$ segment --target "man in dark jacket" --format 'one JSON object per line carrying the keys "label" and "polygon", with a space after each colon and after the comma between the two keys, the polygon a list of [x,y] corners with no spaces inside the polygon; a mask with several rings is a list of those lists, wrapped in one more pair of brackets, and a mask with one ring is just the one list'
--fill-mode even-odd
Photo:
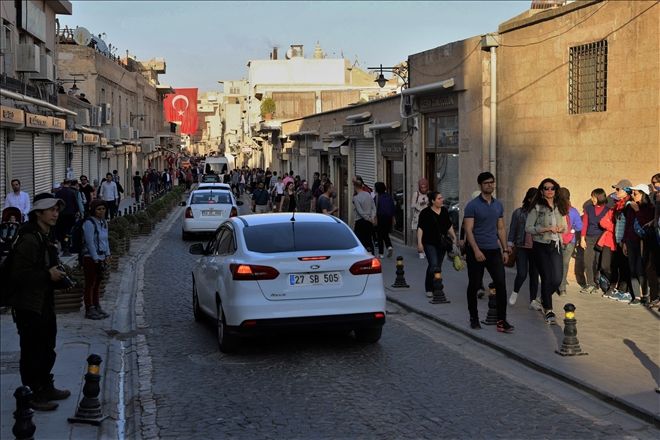
{"label": "man in dark jacket", "polygon": [[57,250],[50,238],[50,231],[56,225],[60,212],[64,207],[64,202],[48,193],[43,193],[35,196],[28,222],[21,228],[11,257],[12,295],[13,314],[20,340],[20,372],[22,384],[31,388],[34,392],[31,404],[33,409],[41,411],[53,411],[59,406],[54,400],[66,399],[71,393],[67,390],[60,390],[54,387],[52,370],[56,357],[55,351],[57,327],[54,306],[54,287],[66,275],[58,267]]}

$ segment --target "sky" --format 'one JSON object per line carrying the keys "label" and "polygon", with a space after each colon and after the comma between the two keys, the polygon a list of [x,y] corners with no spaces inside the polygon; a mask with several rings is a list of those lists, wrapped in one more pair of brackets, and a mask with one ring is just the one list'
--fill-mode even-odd
{"label": "sky", "polygon": [[167,73],[160,76],[160,82],[176,88],[196,87],[203,91],[221,90],[222,86],[216,81],[247,78],[247,62],[252,59],[268,59],[273,46],[278,46],[281,58],[291,44],[303,44],[305,57],[311,57],[317,40],[329,59],[343,56],[364,69],[373,66],[392,66],[406,59],[410,55],[473,36],[496,31],[499,24],[529,9],[532,0],[520,1],[297,1],[238,2],[223,1],[73,1],[73,15],[59,17],[61,27],[83,26],[96,35],[105,33],[104,42],[117,48],[116,55],[125,56],[127,50],[141,61],[163,56],[167,65]]}

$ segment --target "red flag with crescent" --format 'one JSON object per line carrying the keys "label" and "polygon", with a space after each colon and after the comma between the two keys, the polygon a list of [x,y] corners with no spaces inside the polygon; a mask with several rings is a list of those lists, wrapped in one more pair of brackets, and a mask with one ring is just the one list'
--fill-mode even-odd
{"label": "red flag with crescent", "polygon": [[198,88],[184,88],[182,89],[175,89],[175,93],[166,95],[163,103],[164,111],[164,115],[167,122],[181,122],[181,134],[194,134],[197,130],[198,121],[197,110],[197,98]]}

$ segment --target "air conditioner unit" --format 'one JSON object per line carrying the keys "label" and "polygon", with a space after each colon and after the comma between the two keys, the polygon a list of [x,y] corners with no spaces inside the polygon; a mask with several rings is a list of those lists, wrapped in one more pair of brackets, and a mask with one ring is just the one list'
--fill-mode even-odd
{"label": "air conditioner unit", "polygon": [[112,127],[110,127],[109,134],[108,138],[113,141],[121,139],[121,132],[119,128],[114,126]]}
{"label": "air conditioner unit", "polygon": [[40,49],[38,45],[28,43],[23,44],[19,44],[17,50],[17,61],[16,72],[25,72],[38,73],[40,70]]}
{"label": "air conditioner unit", "polygon": [[40,57],[40,69],[39,73],[34,73],[30,75],[30,80],[43,81],[47,81],[54,82],[55,77],[54,72],[54,68],[53,59],[50,54],[41,54]]}
{"label": "air conditioner unit", "polygon": [[121,139],[132,139],[133,137],[133,128],[129,126],[123,126],[125,127],[121,127],[120,136],[121,134]]}
{"label": "air conditioner unit", "polygon": [[79,125],[89,126],[90,124],[90,115],[88,109],[77,109],[76,111],[77,115],[76,122]]}
{"label": "air conditioner unit", "polygon": [[102,124],[110,125],[112,123],[112,119],[111,106],[109,103],[102,103],[101,105],[102,111],[101,116],[101,120]]}

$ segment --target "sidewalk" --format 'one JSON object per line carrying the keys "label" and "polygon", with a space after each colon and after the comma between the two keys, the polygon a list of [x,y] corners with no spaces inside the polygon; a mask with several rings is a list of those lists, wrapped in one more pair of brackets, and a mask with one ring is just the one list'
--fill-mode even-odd
{"label": "sidewalk", "polygon": [[[133,397],[137,372],[131,341],[135,327],[134,303],[135,299],[133,282],[139,261],[157,241],[161,231],[179,218],[180,210],[174,209],[168,217],[157,225],[151,235],[137,237],[132,240],[130,253],[122,257],[119,269],[110,275],[101,304],[112,315],[104,320],[95,321],[84,319],[84,310],[57,315],[58,330],[56,351],[57,357],[53,371],[56,387],[70,389],[71,395],[68,399],[60,401],[57,410],[50,412],[34,412],[33,422],[36,426],[35,438],[42,440],[117,438],[119,430],[125,438],[136,438],[135,414]],[[20,348],[18,335],[11,314],[7,313],[0,314],[0,438],[13,438],[12,429],[15,421],[13,416],[16,406],[13,394],[21,384],[19,369]],[[81,398],[87,366],[86,359],[91,353],[101,355],[101,390],[99,397],[102,403],[103,415],[109,417],[99,426],[69,423],[66,418],[74,416]],[[118,408],[121,387],[125,387],[126,408]],[[75,256],[63,258],[65,264],[71,264],[78,260]],[[131,199],[122,199],[121,209],[130,205]],[[125,409],[127,414],[119,415]],[[127,352],[122,359],[122,351]]]}
{"label": "sidewalk", "polygon": [[[507,307],[507,320],[516,327],[513,334],[498,333],[494,326],[482,326],[482,330],[472,330],[469,326],[466,292],[467,282],[467,269],[457,273],[447,259],[443,264],[444,292],[450,304],[430,304],[425,295],[424,282],[427,260],[420,260],[415,248],[395,244],[393,258],[383,258],[383,278],[389,300],[464,334],[536,369],[565,381],[660,427],[660,395],[654,391],[660,384],[660,314],[640,306],[636,307],[603,298],[599,295],[580,295],[575,284],[568,286],[568,295],[561,297],[553,296],[553,304],[558,320],[558,326],[546,325],[539,312],[528,309],[529,293],[527,282],[523,285],[516,305]],[[563,357],[555,353],[563,341],[563,307],[567,302],[576,305],[577,334],[582,350],[588,352],[586,356]],[[395,256],[404,256],[405,278],[410,287],[401,289],[391,287],[395,279]],[[488,294],[478,302],[480,320],[485,319],[488,308]],[[507,290],[510,295],[516,269],[507,269]],[[490,280],[487,271],[483,281],[486,286]]]}

